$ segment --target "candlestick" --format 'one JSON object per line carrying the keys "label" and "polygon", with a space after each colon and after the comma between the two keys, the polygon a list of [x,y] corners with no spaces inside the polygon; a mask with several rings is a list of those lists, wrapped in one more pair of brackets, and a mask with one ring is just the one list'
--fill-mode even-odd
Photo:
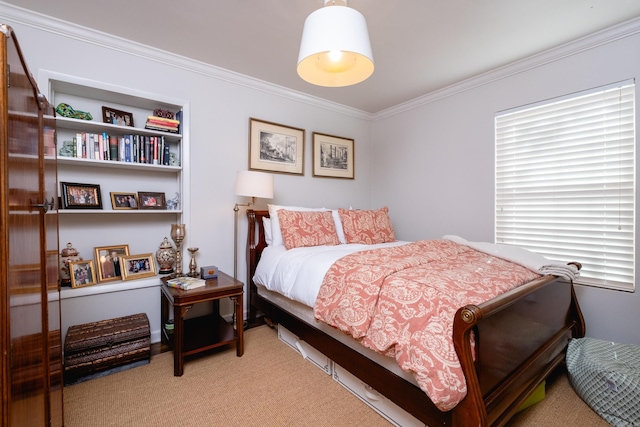
{"label": "candlestick", "polygon": [[175,271],[176,277],[182,276],[182,249],[181,244],[185,237],[186,233],[184,224],[172,224],[171,229],[171,237],[174,241],[176,245],[176,267]]}

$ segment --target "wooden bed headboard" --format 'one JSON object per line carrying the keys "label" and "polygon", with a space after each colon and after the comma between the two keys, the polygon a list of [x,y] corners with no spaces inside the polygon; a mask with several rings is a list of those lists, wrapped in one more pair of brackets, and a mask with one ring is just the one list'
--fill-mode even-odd
{"label": "wooden bed headboard", "polygon": [[247,280],[249,284],[249,314],[248,319],[249,323],[254,322],[256,318],[256,309],[251,303],[251,296],[257,293],[257,288],[252,279],[263,250],[267,246],[265,234],[263,218],[269,218],[269,210],[254,210],[250,209],[246,211],[249,221],[249,225],[247,245]]}

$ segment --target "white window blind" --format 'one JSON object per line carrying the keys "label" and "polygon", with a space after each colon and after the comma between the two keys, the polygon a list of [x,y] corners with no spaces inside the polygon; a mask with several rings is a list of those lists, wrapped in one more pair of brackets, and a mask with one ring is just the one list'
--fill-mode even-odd
{"label": "white window blind", "polygon": [[496,143],[496,242],[521,246],[559,262],[577,261],[583,265],[578,283],[630,291],[634,291],[635,186],[635,86],[632,80],[607,87],[554,100],[513,111],[498,114],[495,119]]}

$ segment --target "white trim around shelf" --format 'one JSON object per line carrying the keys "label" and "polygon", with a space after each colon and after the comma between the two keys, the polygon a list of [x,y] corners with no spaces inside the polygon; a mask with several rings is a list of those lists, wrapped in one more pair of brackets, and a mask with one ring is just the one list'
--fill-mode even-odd
{"label": "white trim around shelf", "polygon": [[177,173],[182,169],[181,166],[158,165],[141,163],[91,159],[72,157],[57,156],[57,161],[59,165],[72,165],[77,167],[80,166],[101,167],[113,169],[123,168],[124,169],[137,169],[141,170],[144,169],[148,170],[151,169],[158,172]]}
{"label": "white trim around shelf", "polygon": [[99,283],[94,285],[75,288],[66,287],[62,287],[60,293],[60,299],[64,300],[65,299],[88,296],[141,289],[152,287],[159,287],[162,285],[161,276],[155,276],[153,277],[128,281],[120,281],[108,283]]}
{"label": "white trim around shelf", "polygon": [[101,210],[97,209],[59,209],[57,214],[64,214],[62,215],[73,214],[119,214],[123,215],[134,214],[181,214],[183,210],[166,210],[144,209],[133,209],[111,210],[105,209]]}

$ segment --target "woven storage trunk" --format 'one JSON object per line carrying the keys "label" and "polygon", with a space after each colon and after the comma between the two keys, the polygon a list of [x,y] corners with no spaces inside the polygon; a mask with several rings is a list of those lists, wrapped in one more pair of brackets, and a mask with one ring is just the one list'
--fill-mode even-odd
{"label": "woven storage trunk", "polygon": [[70,384],[82,379],[94,378],[98,374],[103,374],[149,362],[150,358],[150,330],[148,318],[145,313],[143,313],[79,325],[71,326],[68,330],[65,341],[64,350],[65,359],[64,374],[65,384]]}

